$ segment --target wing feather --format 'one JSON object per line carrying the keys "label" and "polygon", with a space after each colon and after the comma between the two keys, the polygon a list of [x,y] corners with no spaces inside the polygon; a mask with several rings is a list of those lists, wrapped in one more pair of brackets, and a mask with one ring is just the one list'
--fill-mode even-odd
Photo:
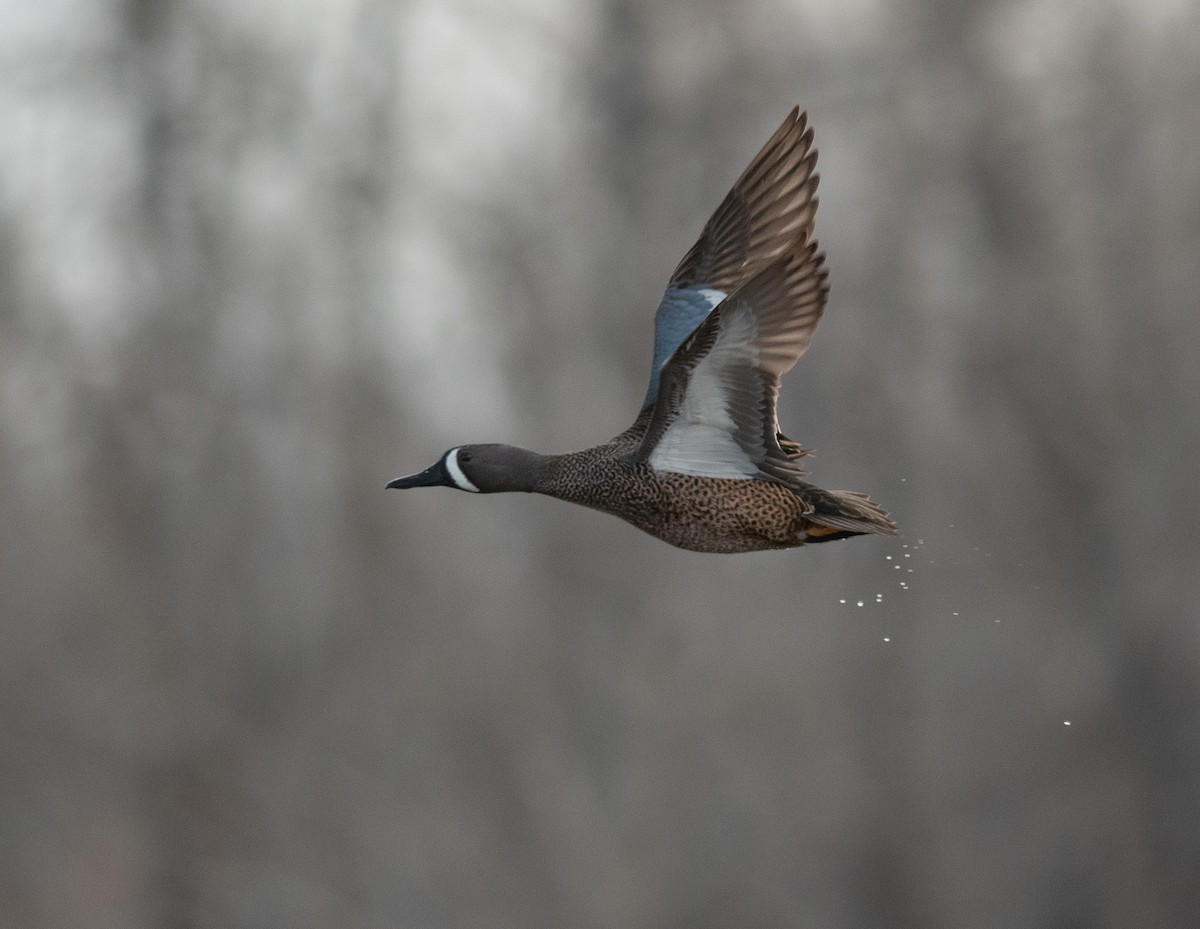
{"label": "wing feather", "polygon": [[734,478],[765,477],[778,480],[783,470],[797,474],[794,443],[779,444],[776,404],[780,379],[807,349],[823,311],[827,290],[823,256],[806,237],[794,241],[792,250],[768,265],[717,306],[677,348],[663,367],[659,390],[638,454],[656,470]]}
{"label": "wing feather", "polygon": [[708,221],[702,233],[674,271],[655,315],[655,334],[652,373],[642,408],[653,405],[658,392],[659,373],[669,357],[720,301],[743,286],[758,271],[810,236],[818,201],[815,194],[819,178],[815,171],[817,152],[811,148],[813,135],[805,114],[795,107],[751,162]]}

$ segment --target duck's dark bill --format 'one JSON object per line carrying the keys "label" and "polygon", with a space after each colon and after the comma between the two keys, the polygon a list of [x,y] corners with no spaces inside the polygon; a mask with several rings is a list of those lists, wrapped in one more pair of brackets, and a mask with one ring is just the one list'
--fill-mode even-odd
{"label": "duck's dark bill", "polygon": [[451,485],[443,460],[439,460],[436,464],[422,472],[409,476],[396,479],[385,485],[389,489],[404,489],[417,487],[440,486]]}

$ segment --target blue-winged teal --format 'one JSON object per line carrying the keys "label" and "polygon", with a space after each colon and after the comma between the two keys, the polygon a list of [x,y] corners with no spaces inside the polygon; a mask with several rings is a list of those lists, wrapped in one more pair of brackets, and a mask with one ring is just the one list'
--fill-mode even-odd
{"label": "blue-winged teal", "polygon": [[656,313],[653,366],[644,404],[633,425],[610,442],[578,452],[548,456],[505,444],[466,445],[452,448],[426,471],[389,482],[388,488],[447,486],[473,492],[525,491],[544,494],[610,513],[675,546],[698,551],[727,553],[784,548],[866,534],[895,535],[896,526],[878,505],[858,493],[824,490],[802,480],[805,471],[796,461],[808,453],[779,432],[775,414],[779,380],[806,350],[822,314],[828,291],[824,258],[812,237],[817,201],[816,154],[806,116],[795,108],[743,173],[674,272]]}

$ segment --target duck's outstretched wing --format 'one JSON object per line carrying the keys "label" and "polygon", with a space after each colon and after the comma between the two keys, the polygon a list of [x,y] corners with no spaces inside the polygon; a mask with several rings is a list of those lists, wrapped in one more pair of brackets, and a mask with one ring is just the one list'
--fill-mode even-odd
{"label": "duck's outstretched wing", "polygon": [[669,357],[723,299],[743,286],[755,273],[810,236],[817,205],[816,151],[811,148],[813,135],[805,114],[795,108],[749,165],[704,227],[703,233],[676,268],[656,312],[652,373],[643,408],[651,407],[657,395],[660,371]]}
{"label": "duck's outstretched wing", "polygon": [[824,259],[805,231],[778,257],[717,305],[663,364],[657,396],[637,456],[656,470],[725,478],[765,478],[787,482],[803,473],[792,461],[794,448],[780,446],[775,406],[780,380],[807,348],[824,309],[827,293]]}

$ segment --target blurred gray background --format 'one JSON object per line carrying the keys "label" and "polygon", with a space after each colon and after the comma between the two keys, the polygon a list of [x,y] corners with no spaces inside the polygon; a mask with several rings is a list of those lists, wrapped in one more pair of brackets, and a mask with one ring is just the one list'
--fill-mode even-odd
{"label": "blurred gray background", "polygon": [[[0,927],[74,927],[1103,927],[1200,926],[1200,512],[1195,489],[1200,431],[1200,8],[1186,0],[917,0],[516,0],[4,0],[0,19]],[[668,275],[738,173],[796,102],[812,114],[823,175],[817,231],[832,270],[832,300],[811,351],[784,383],[781,423],[816,453],[814,481],[872,493],[906,534],[747,557],[678,552],[609,517],[541,498],[382,489],[462,441],[504,441],[557,452],[604,441],[632,421],[648,375],[652,312]]]}

